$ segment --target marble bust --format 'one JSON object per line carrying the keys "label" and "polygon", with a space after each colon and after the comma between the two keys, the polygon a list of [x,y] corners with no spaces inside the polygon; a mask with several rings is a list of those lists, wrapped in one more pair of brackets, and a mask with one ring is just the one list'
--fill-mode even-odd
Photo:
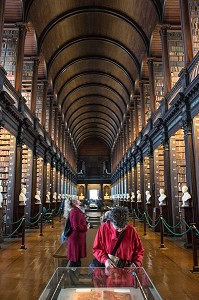
{"label": "marble bust", "polygon": [[53,194],[53,198],[52,202],[55,203],[57,200],[57,193],[55,191]]}
{"label": "marble bust", "polygon": [[37,191],[35,197],[35,204],[41,204],[41,202],[40,191]]}
{"label": "marble bust", "polygon": [[0,186],[0,208],[4,207],[3,206],[3,193],[2,195],[3,188],[4,187]]}
{"label": "marble bust", "polygon": [[150,191],[147,191],[145,192],[146,196],[146,204],[151,204],[151,196]]}
{"label": "marble bust", "polygon": [[50,192],[47,192],[46,197],[46,203],[50,203]]}
{"label": "marble bust", "polygon": [[186,186],[182,186],[182,194],[183,192],[182,201],[182,207],[188,207],[190,206],[190,202],[191,196],[188,191],[188,187]]}
{"label": "marble bust", "polygon": [[135,202],[135,193],[133,192],[131,192],[131,202]]}
{"label": "marble bust", "polygon": [[160,189],[159,193],[160,191],[160,195],[158,199],[159,203],[159,206],[165,206],[166,204],[166,198],[167,196],[165,194],[164,189]]}
{"label": "marble bust", "polygon": [[141,197],[141,195],[140,190],[137,190],[137,202],[142,202]]}
{"label": "marble bust", "polygon": [[58,194],[57,198],[57,202],[61,202],[61,194]]}
{"label": "marble bust", "polygon": [[22,188],[21,191],[20,195],[19,196],[19,205],[21,206],[25,206],[26,204],[27,199],[26,196],[26,188]]}

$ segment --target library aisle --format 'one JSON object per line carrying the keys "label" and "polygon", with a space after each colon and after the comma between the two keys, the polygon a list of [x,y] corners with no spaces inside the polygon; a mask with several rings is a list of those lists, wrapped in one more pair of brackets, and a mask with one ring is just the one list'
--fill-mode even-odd
{"label": "library aisle", "polygon": [[[60,245],[60,235],[63,228],[64,220],[60,221],[56,219],[53,229],[50,224],[44,225],[43,236],[39,236],[39,229],[26,230],[26,238],[25,242],[26,250],[21,250],[21,239],[6,240],[1,246],[0,253],[0,270],[1,274],[0,285],[0,299],[5,300],[9,300],[13,299],[20,300],[37,300],[45,287],[55,269],[58,265],[58,258],[53,257]],[[192,254],[191,250],[183,248],[180,243],[171,241],[172,238],[164,239],[165,248],[160,250],[160,238],[159,234],[147,229],[147,235],[143,236],[143,224],[136,221],[136,228],[139,234],[145,249],[145,253],[143,265],[160,294],[164,300],[199,300],[199,274],[194,274],[190,271],[193,267]],[[92,258],[92,248],[93,240],[95,236],[97,228],[95,227],[88,231],[87,238],[87,242],[88,254],[87,258],[82,260],[82,265],[87,267]]]}

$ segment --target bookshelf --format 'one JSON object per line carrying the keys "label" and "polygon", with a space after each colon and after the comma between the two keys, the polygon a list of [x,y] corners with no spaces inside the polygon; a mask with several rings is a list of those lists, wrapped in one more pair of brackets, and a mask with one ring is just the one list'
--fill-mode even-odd
{"label": "bookshelf", "polygon": [[189,5],[190,21],[191,25],[192,39],[193,48],[194,56],[196,55],[199,50],[199,4],[198,0],[189,0]]}
{"label": "bookshelf", "polygon": [[145,118],[146,124],[147,122],[151,116],[151,112],[150,99],[150,95],[149,84],[144,84],[144,94],[145,110]]}
{"label": "bookshelf", "polygon": [[168,31],[168,40],[169,58],[170,70],[171,74],[171,78],[172,88],[178,80],[179,79],[178,75],[183,67],[184,67],[184,50],[183,45],[182,32],[178,31]]}
{"label": "bookshelf", "polygon": [[47,163],[47,175],[46,190],[47,192],[51,192],[50,177],[51,168],[50,163]]}
{"label": "bookshelf", "polygon": [[[141,172],[140,163],[137,163],[137,167],[136,165],[137,169],[137,190],[140,190],[141,184],[140,186],[140,181],[141,177],[140,179]],[[137,192],[136,190],[135,193]]]}
{"label": "bookshelf", "polygon": [[26,100],[27,101],[26,104],[29,108],[30,110],[31,108],[31,99],[32,85],[33,67],[33,61],[29,61],[27,62],[25,61],[23,66],[22,83],[22,95]]}
{"label": "bookshelf", "polygon": [[57,176],[57,172],[55,167],[53,167],[53,176],[52,185],[51,189],[52,193],[57,192],[56,188],[57,184],[56,182]]}
{"label": "bookshelf", "polygon": [[196,175],[197,181],[196,179],[197,186],[198,196],[199,194],[199,159],[198,161],[199,153],[199,114],[197,115],[193,118],[193,127],[194,143],[194,147],[195,161],[196,171]]}
{"label": "bookshelf", "polygon": [[14,29],[10,30],[11,29],[7,29],[3,30],[2,48],[1,51],[1,64],[6,71],[7,73],[7,77],[13,86],[15,86],[15,80],[16,66],[17,54],[18,34],[18,29]]}
{"label": "bookshelf", "polygon": [[57,192],[56,190],[57,194],[58,196],[61,192],[61,175],[59,170],[57,173]]}
{"label": "bookshelf", "polygon": [[43,158],[39,157],[37,159],[37,170],[36,185],[36,189],[38,192],[39,190],[42,196],[43,193]]}
{"label": "bookshelf", "polygon": [[31,197],[32,179],[32,171],[33,157],[33,153],[31,149],[30,149],[25,145],[23,145],[22,148],[22,165],[21,184],[21,190],[24,186],[26,189],[26,197],[27,199],[25,209],[25,214],[27,217],[28,218],[30,214],[31,206]]}
{"label": "bookshelf", "polygon": [[187,185],[186,180],[186,169],[185,150],[185,146],[183,130],[181,128],[175,135],[170,138],[170,152],[171,158],[170,156],[171,166],[171,182],[173,205],[173,215],[176,216],[176,223],[178,223],[181,214],[182,196],[182,187],[183,185]]}
{"label": "bookshelf", "polygon": [[149,157],[145,157],[144,160],[144,191],[146,192],[147,190],[150,191],[150,162]]}
{"label": "bookshelf", "polygon": [[164,80],[163,71],[163,67],[162,63],[158,62],[154,62],[154,79],[155,97],[155,109],[157,110],[159,108],[161,100],[162,100],[164,93]]}
{"label": "bookshelf", "polygon": [[138,120],[138,134],[142,129],[142,125],[141,110],[141,101],[139,97],[137,100],[137,106]]}
{"label": "bookshelf", "polygon": [[50,98],[51,97],[47,96],[46,107],[46,113],[45,126],[45,130],[49,132],[49,118],[50,104]]}
{"label": "bookshelf", "polygon": [[44,84],[42,83],[38,85],[37,84],[37,89],[36,104],[36,116],[39,120],[41,124],[42,117],[42,113],[43,99],[43,94]]}
{"label": "bookshelf", "polygon": [[156,150],[155,148],[154,155],[154,170],[155,192],[155,200],[157,205],[159,205],[158,198],[160,195],[159,189],[164,189],[165,191],[164,171],[164,150],[162,145],[160,145]]}
{"label": "bookshelf", "polygon": [[[2,128],[0,130],[0,185],[2,186],[3,206],[2,204],[3,210],[4,215],[5,213],[5,218],[8,222],[12,222],[13,209],[14,187],[15,167],[16,140],[14,136],[9,133],[6,129]],[[7,224],[6,229],[7,232],[11,230],[10,224]]]}

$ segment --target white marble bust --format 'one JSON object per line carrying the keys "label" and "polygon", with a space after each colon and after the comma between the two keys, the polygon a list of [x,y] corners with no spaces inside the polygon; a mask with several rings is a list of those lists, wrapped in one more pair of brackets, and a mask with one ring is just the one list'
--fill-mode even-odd
{"label": "white marble bust", "polygon": [[165,206],[166,204],[166,197],[167,197],[164,191],[164,189],[160,189],[160,191],[159,189],[160,195],[158,199],[159,203],[159,206]]}
{"label": "white marble bust", "polygon": [[52,202],[55,203],[57,200],[57,193],[55,191],[53,194],[53,198]]}
{"label": "white marble bust", "polygon": [[191,196],[188,191],[188,187],[186,186],[182,186],[182,194],[183,192],[182,201],[182,207],[188,207],[190,206],[190,202]]}
{"label": "white marble bust", "polygon": [[61,194],[58,194],[57,198],[57,202],[61,202]]}
{"label": "white marble bust", "polygon": [[135,202],[135,193],[133,192],[131,192],[131,202]]}
{"label": "white marble bust", "polygon": [[137,190],[137,202],[142,202],[140,190]]}
{"label": "white marble bust", "polygon": [[151,204],[151,196],[150,191],[147,191],[145,192],[146,196],[146,204]]}
{"label": "white marble bust", "polygon": [[19,205],[21,206],[25,206],[26,204],[27,199],[26,196],[26,188],[22,188],[21,191],[20,195],[19,196]]}
{"label": "white marble bust", "polygon": [[46,203],[50,203],[50,192],[47,192],[46,197]]}
{"label": "white marble bust", "polygon": [[3,206],[3,193],[2,195],[3,188],[4,187],[0,186],[0,208],[4,207]]}
{"label": "white marble bust", "polygon": [[41,204],[41,202],[40,191],[36,191],[35,200],[35,204]]}

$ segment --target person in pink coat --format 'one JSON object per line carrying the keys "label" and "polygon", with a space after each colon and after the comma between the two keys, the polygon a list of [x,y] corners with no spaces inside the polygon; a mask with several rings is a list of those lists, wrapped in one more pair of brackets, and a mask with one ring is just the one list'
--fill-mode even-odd
{"label": "person in pink coat", "polygon": [[80,267],[81,265],[81,260],[79,259],[86,257],[87,253],[86,252],[86,233],[90,225],[91,224],[87,224],[84,213],[79,207],[80,205],[80,200],[76,199],[72,201],[72,205],[73,205],[69,215],[72,229],[73,229],[72,232],[68,238],[68,258],[70,261],[70,267]]}

